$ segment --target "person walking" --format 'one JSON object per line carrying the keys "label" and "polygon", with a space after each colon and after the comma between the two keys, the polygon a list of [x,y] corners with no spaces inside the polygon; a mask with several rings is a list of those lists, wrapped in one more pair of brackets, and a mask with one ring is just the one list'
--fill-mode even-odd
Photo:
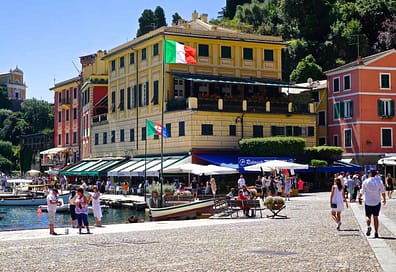
{"label": "person walking", "polygon": [[388,172],[386,179],[386,189],[388,197],[388,199],[391,199],[392,198],[393,190],[394,190],[393,179],[390,172],[389,174]]}
{"label": "person walking", "polygon": [[216,196],[217,186],[215,178],[212,177],[210,180],[210,186],[213,197],[214,199]]}
{"label": "person walking", "polygon": [[49,193],[46,199],[47,201],[47,210],[48,214],[49,226],[50,235],[58,235],[54,230],[55,219],[55,215],[58,204],[60,204],[60,203],[57,198],[58,194],[58,191],[55,187],[50,194]]}
{"label": "person walking", "polygon": [[101,224],[102,212],[100,204],[100,193],[97,186],[94,186],[93,189],[92,202],[92,206],[95,219],[95,225],[96,227],[100,227],[102,226]]}
{"label": "person walking", "polygon": [[84,189],[80,187],[77,191],[77,196],[75,200],[75,210],[77,217],[78,222],[79,234],[81,234],[82,229],[83,225],[86,227],[88,235],[90,232],[89,228],[88,215],[88,205],[89,201],[87,197],[84,194]]}
{"label": "person walking", "polygon": [[343,186],[340,178],[335,178],[334,183],[331,190],[330,199],[331,212],[332,218],[337,224],[337,230],[340,230],[340,227],[342,223],[341,220],[341,213],[344,209],[344,201],[348,209],[348,203],[345,196],[344,192],[344,188]]}
{"label": "person walking", "polygon": [[241,173],[240,177],[237,182],[237,187],[238,189],[242,189],[243,185],[247,184],[246,183],[246,182],[243,175]]}
{"label": "person walking", "polygon": [[284,192],[285,196],[285,200],[286,200],[290,201],[291,185],[292,187],[291,182],[291,178],[289,177],[285,177]]}
{"label": "person walking", "polygon": [[73,189],[71,192],[69,199],[69,210],[71,218],[71,219],[70,223],[72,228],[75,228],[76,226],[76,221],[77,217],[75,211],[75,200],[77,196],[77,194],[76,190]]}
{"label": "person walking", "polygon": [[362,186],[359,197],[359,203],[362,204],[362,196],[364,196],[365,204],[365,211],[367,228],[366,235],[370,236],[372,228],[371,227],[371,218],[373,217],[374,222],[375,238],[379,238],[378,230],[379,228],[379,214],[381,207],[381,195],[383,199],[383,205],[386,205],[386,200],[385,187],[380,179],[375,178],[377,172],[373,171],[370,171],[369,177],[363,181]]}

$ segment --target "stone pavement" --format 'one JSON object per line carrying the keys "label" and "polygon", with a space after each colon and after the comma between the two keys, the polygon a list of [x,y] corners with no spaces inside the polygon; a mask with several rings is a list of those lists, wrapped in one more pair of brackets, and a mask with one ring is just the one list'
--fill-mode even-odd
{"label": "stone pavement", "polygon": [[[78,235],[76,229],[69,229],[70,235],[49,236],[48,229],[4,232],[0,232],[0,271],[67,271],[81,269],[92,271],[279,271],[395,271],[396,239],[396,199],[391,199],[382,210],[380,217],[380,240],[365,236],[366,227],[364,225],[363,207],[354,202],[343,213],[343,223],[340,231],[336,231],[336,225],[330,218],[329,193],[312,193],[293,198],[287,204],[286,213],[289,219],[207,219],[183,221],[152,222],[131,224],[107,225],[102,228],[92,228],[93,235]],[[56,232],[64,233],[64,229],[57,227]]]}

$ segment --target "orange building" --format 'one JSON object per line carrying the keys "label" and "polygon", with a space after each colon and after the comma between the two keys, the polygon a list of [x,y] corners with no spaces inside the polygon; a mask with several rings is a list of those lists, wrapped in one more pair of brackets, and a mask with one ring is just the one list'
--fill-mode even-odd
{"label": "orange building", "polygon": [[396,77],[396,50],[393,49],[363,58],[359,58],[355,61],[334,69],[327,71],[328,81],[328,145],[339,146],[344,148],[344,157],[362,165],[375,165],[380,157],[384,157],[384,154],[396,152],[395,143],[395,135],[394,131],[396,123],[395,113]]}

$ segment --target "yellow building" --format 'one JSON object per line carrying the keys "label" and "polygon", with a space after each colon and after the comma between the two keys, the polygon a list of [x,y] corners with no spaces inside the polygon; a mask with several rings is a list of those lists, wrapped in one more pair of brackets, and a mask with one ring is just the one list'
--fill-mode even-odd
{"label": "yellow building", "polygon": [[2,85],[6,87],[8,96],[8,99],[12,101],[22,101],[26,99],[26,84],[25,84],[23,75],[24,75],[22,70],[17,67],[14,69],[10,69],[10,72],[0,73],[0,85]]}
{"label": "yellow building", "polygon": [[[163,154],[190,154],[195,155],[207,153],[238,152],[238,141],[242,138],[277,136],[302,136],[306,141],[306,146],[316,145],[316,115],[309,106],[310,100],[298,104],[281,92],[281,88],[290,86],[281,80],[281,53],[286,45],[280,37],[253,35],[227,29],[208,23],[206,14],[199,15],[194,11],[191,21],[181,21],[176,25],[160,28],[110,50],[104,58],[108,65],[108,121],[93,125],[91,129],[92,140],[91,157],[131,155],[135,157],[161,154],[161,140],[157,137],[146,137],[146,120],[162,123],[166,128],[170,138],[163,139]],[[164,39],[172,40],[196,48],[197,65],[175,64],[162,64]]]}

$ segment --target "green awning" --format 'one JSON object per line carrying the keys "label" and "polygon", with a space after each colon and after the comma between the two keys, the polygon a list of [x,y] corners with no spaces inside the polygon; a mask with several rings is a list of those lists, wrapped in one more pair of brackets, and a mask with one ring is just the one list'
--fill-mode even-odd
{"label": "green awning", "polygon": [[123,161],[122,159],[96,159],[98,160],[93,160],[83,161],[72,167],[62,171],[60,171],[60,175],[71,176],[106,176],[107,174],[107,170],[113,167]]}

